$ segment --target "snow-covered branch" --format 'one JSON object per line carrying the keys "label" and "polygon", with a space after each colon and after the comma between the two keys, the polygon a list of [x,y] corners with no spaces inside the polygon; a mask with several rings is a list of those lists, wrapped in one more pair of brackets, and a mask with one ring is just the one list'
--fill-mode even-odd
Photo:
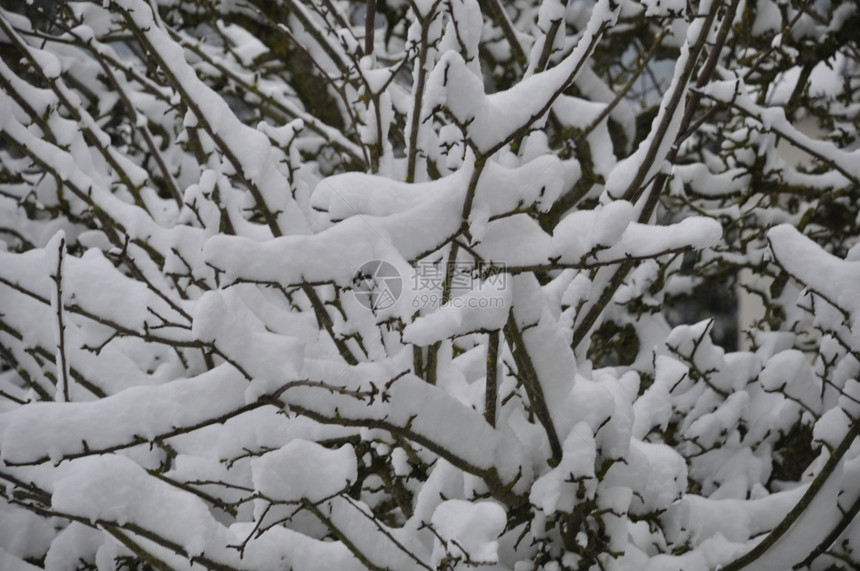
{"label": "snow-covered branch", "polygon": [[825,2],[629,0],[338,0],[218,2],[128,0],[57,2],[7,0],[0,9],[0,569],[319,569],[711,571],[855,568],[860,560],[860,424],[860,199],[857,5],[849,0]]}

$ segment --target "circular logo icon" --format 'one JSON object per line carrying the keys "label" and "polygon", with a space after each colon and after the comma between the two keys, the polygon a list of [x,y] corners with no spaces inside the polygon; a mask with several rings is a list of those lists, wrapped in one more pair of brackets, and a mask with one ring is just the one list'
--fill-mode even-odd
{"label": "circular logo icon", "polygon": [[395,304],[401,295],[403,287],[401,275],[392,264],[383,260],[372,260],[361,265],[353,277],[353,291],[359,303],[372,310],[383,310],[389,308]]}

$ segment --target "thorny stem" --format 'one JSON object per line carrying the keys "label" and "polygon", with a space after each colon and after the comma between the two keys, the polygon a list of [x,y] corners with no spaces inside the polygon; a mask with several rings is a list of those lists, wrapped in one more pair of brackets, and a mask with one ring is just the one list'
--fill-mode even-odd
{"label": "thorny stem", "polygon": [[511,348],[511,352],[513,356],[520,376],[523,380],[524,387],[537,417],[547,435],[552,453],[551,464],[556,465],[561,461],[563,454],[561,443],[548,408],[538,376],[523,338],[522,333],[518,326],[512,313],[510,313],[504,329],[506,339]]}
{"label": "thorny stem", "polygon": [[513,141],[522,139],[528,132],[534,123],[546,114],[550,109],[555,101],[578,75],[605,32],[609,27],[609,22],[604,21],[590,39],[588,44],[580,60],[576,62],[574,68],[566,80],[547,100],[541,109],[528,118],[525,122],[507,137],[497,143],[487,150],[483,151],[483,156],[487,157],[491,156],[496,152]]}
{"label": "thorny stem", "polygon": [[376,11],[376,0],[366,0],[365,27],[365,38],[364,53],[367,57],[373,55],[374,45],[375,19]]}
{"label": "thorny stem", "polygon": [[589,125],[581,133],[577,135],[575,140],[578,146],[585,141],[588,136],[600,125],[625,98],[629,92],[634,86],[644,70],[648,67],[648,63],[652,60],[661,44],[666,32],[664,31],[655,36],[653,43],[647,53],[641,57],[637,64],[637,68],[626,83],[619,91],[613,99]]}
{"label": "thorny stem", "polygon": [[118,526],[107,523],[103,523],[100,527],[134,553],[143,561],[154,569],[161,571],[173,571],[173,567],[170,566],[162,560],[144,549],[140,545],[132,539]]}
{"label": "thorny stem", "polygon": [[54,93],[58,101],[78,124],[82,134],[91,147],[97,149],[128,189],[134,198],[136,204],[147,210],[140,194],[140,188],[132,182],[131,177],[124,167],[117,161],[116,152],[112,147],[102,144],[92,127],[96,123],[84,109],[70,101],[63,83],[61,77],[53,78],[48,76],[33,54],[29,45],[25,43],[7,22],[5,18],[0,17],[0,27],[7,37],[11,39],[21,53],[25,55]]}
{"label": "thorny stem", "polygon": [[806,559],[800,563],[796,564],[793,568],[795,570],[810,566],[814,560],[826,551],[842,534],[860,513],[860,496],[854,502],[847,512],[845,512],[839,522],[824,539],[820,542],[818,546],[810,552]]}
{"label": "thorny stem", "polygon": [[63,281],[63,269],[66,250],[66,241],[64,236],[59,242],[57,256],[57,266],[55,272],[51,277],[55,285],[55,294],[57,299],[56,306],[57,322],[58,320],[57,357],[56,362],[58,379],[61,385],[63,402],[69,402],[70,398],[69,390],[68,367],[66,352],[63,293],[62,285]]}
{"label": "thorny stem", "polygon": [[430,47],[429,39],[430,23],[436,16],[436,10],[441,0],[437,0],[432,6],[425,17],[421,21],[421,38],[418,48],[417,62],[415,72],[416,80],[415,84],[407,152],[406,182],[414,182],[417,168],[419,130],[421,129],[421,115],[427,76],[426,64]]}
{"label": "thorny stem", "polygon": [[517,37],[517,33],[504,8],[500,0],[479,0],[479,4],[490,13],[492,18],[501,29],[507,40],[512,52],[514,59],[523,70],[527,68],[527,56],[522,45]]}
{"label": "thorny stem", "polygon": [[[645,156],[631,181],[619,197],[632,202],[639,196],[641,187],[653,165],[667,135],[677,109],[681,104],[691,78],[698,64],[698,58],[704,47],[713,22],[720,7],[720,1],[714,1],[703,23],[698,37],[694,45],[689,49],[688,58],[665,107],[662,118],[655,131]],[[722,44],[718,41],[713,47],[697,83],[706,84],[722,49]],[[691,97],[678,133],[683,133],[698,105],[699,98]],[[732,0],[732,4],[724,18],[722,29],[728,28],[731,24],[739,0]],[[665,159],[670,162],[677,151],[675,147]],[[655,187],[652,191],[663,189]]]}
{"label": "thorny stem", "polygon": [[854,420],[848,432],[838,445],[799,501],[785,517],[769,534],[750,551],[720,569],[720,571],[739,571],[747,567],[762,556],[780,540],[792,527],[804,512],[813,502],[815,498],[830,477],[835,471],[857,436],[860,435],[860,421]]}
{"label": "thorny stem", "polygon": [[[545,70],[552,52],[552,48],[559,30],[565,20],[561,17],[550,22],[550,27],[545,34],[543,48],[538,61],[535,67],[535,74]],[[560,0],[560,4],[565,8],[567,7],[567,0]]]}
{"label": "thorny stem", "polygon": [[[139,124],[137,111],[131,100],[101,51],[93,47],[91,43],[79,40],[80,45],[85,46],[98,62],[108,80],[115,89],[129,116],[131,124],[136,126],[141,134],[147,147],[157,166],[170,195],[179,207],[183,206],[183,198],[175,179],[169,170],[160,151],[157,146],[148,127],[145,123]],[[74,30],[67,30],[67,33],[75,34]]]}
{"label": "thorny stem", "polygon": [[[652,165],[660,145],[668,130],[671,119],[681,101],[681,96],[685,91],[695,69],[699,56],[705,45],[709,32],[720,6],[720,2],[714,1],[701,29],[699,36],[690,50],[687,63],[666,106],[664,116],[648,149],[646,157],[620,198],[633,201],[640,193],[640,187]],[[588,333],[634,266],[632,262],[625,262],[615,269],[597,303],[590,306],[574,331],[572,345],[574,349],[583,341]],[[656,175],[639,217],[639,222],[648,222],[668,179],[667,175],[661,172]],[[739,0],[733,0],[723,19],[720,34],[722,38],[722,30],[730,28]],[[724,45],[718,41],[712,48],[708,62],[717,60]],[[679,147],[675,145],[670,150],[666,160],[670,162],[675,159]],[[705,86],[711,75],[702,73],[697,82]],[[686,110],[685,115],[690,120],[696,110]],[[682,123],[678,131],[679,135],[686,131],[687,125]],[[709,73],[713,72],[714,67],[708,67]]]}
{"label": "thorny stem", "polygon": [[396,424],[386,419],[362,418],[350,418],[343,414],[327,415],[295,403],[286,403],[277,398],[278,405],[284,407],[288,406],[291,411],[324,424],[354,427],[366,427],[386,430],[411,442],[427,449],[443,458],[456,467],[483,480],[493,497],[502,503],[512,508],[523,505],[527,498],[513,491],[513,487],[516,481],[504,482],[495,467],[482,468],[475,465],[466,458],[459,456],[439,443],[407,427]]}
{"label": "thorny stem", "polygon": [[[450,245],[450,250],[445,263],[445,274],[442,289],[441,304],[444,305],[450,302],[457,259],[459,255],[459,243],[453,240]],[[427,354],[427,358],[424,369],[425,379],[430,385],[435,385],[437,380],[438,353],[442,343],[438,341],[428,347]],[[473,176],[473,180],[477,180],[477,176]]]}
{"label": "thorny stem", "polygon": [[500,331],[493,331],[488,334],[488,344],[486,364],[485,408],[484,415],[488,423],[495,428],[496,425],[496,412],[498,396],[498,356]]}
{"label": "thorny stem", "polygon": [[[358,163],[366,162],[366,158],[362,154],[364,150],[356,145],[337,130],[322,121],[288,100],[272,96],[259,88],[257,84],[248,80],[233,71],[222,62],[212,56],[197,42],[193,42],[172,29],[168,29],[171,37],[215,68],[240,89],[257,97],[287,117],[300,118],[305,126],[327,140],[335,149],[346,154]],[[284,34],[284,30],[266,19],[266,24],[279,33]],[[265,18],[263,14],[256,12],[260,17]]]}
{"label": "thorny stem", "polygon": [[[173,85],[209,135],[233,166],[248,188],[274,237],[283,235],[276,216],[271,210],[265,200],[261,191],[254,182],[245,174],[240,161],[233,151],[232,147],[222,138],[208,122],[195,100],[181,85],[166,62],[159,58],[162,70],[170,78]],[[323,326],[331,325],[331,319],[327,314],[324,306],[313,289],[308,286],[303,290],[310,300],[319,324]],[[137,27],[129,13],[123,12],[126,22],[135,32],[140,42],[148,46],[154,57],[158,58],[157,53],[144,32]],[[355,358],[335,335],[330,326],[326,329],[348,363],[356,362]]]}
{"label": "thorny stem", "polygon": [[[361,146],[362,152],[365,156],[365,162],[369,167],[373,168],[372,150],[361,141],[359,123],[343,85],[339,85],[337,79],[328,73],[309,49],[298,41],[286,26],[273,24],[276,29],[287,36],[301,49],[305,52],[322,76],[332,87],[340,97],[353,129]],[[312,36],[338,68],[342,81],[347,81],[349,77],[349,70],[346,65],[337,54],[336,50],[329,43],[317,25],[313,23],[305,12],[303,7],[294,0],[287,0],[292,7],[296,16],[302,24],[306,32]]]}
{"label": "thorny stem", "polygon": [[209,122],[196,98],[186,90],[174,72],[173,66],[162,58],[144,30],[140,29],[133,18],[127,11],[123,10],[123,15],[127,24],[134,32],[139,42],[147,48],[152,58],[158,62],[160,68],[169,79],[173,87],[180,95],[183,101],[209,136],[234,168],[237,175],[247,187],[267,225],[274,236],[281,236],[281,231],[276,216],[269,207],[264,198],[262,191],[254,180],[246,172],[234,149]]}
{"label": "thorny stem", "polygon": [[375,571],[386,571],[374,564],[366,554],[352,541],[346,535],[321,509],[312,502],[305,500],[302,505],[326,526],[338,540],[342,542],[349,550],[368,570]]}
{"label": "thorny stem", "polygon": [[342,499],[351,506],[361,515],[372,523],[382,535],[383,535],[397,547],[401,551],[420,566],[429,571],[434,571],[427,564],[422,561],[413,553],[408,549],[389,532],[383,527],[377,519],[367,514],[353,499],[346,495],[342,495]]}

